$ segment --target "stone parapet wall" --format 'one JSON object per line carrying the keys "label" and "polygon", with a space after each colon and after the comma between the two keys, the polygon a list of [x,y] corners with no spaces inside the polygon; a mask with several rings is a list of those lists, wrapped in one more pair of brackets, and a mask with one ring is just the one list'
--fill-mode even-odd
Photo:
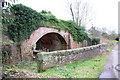
{"label": "stone parapet wall", "polygon": [[54,66],[58,66],[65,65],[70,63],[74,63],[74,62],[82,60],[86,60],[94,56],[96,56],[103,53],[105,50],[106,52],[107,46],[107,44],[106,43],[102,43],[102,44],[95,45],[87,47],[79,48],[74,49],[64,50],[49,52],[41,52],[37,53],[36,58],[37,56],[37,61],[36,59],[38,66],[38,72],[39,72],[52,67]]}

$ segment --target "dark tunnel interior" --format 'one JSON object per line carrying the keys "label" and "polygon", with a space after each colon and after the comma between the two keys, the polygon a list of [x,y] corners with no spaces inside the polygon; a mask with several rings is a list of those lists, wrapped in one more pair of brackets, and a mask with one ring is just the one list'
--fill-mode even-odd
{"label": "dark tunnel interior", "polygon": [[39,50],[48,52],[52,51],[61,50],[66,50],[67,48],[67,44],[65,40],[60,34],[56,33],[49,33],[45,35],[38,40],[36,44],[36,49]]}

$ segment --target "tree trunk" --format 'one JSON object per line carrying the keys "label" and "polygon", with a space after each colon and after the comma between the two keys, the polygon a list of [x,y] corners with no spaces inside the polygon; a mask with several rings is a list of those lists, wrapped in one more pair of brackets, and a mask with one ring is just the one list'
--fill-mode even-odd
{"label": "tree trunk", "polygon": [[74,14],[72,8],[72,4],[70,4],[70,9],[72,16],[73,21],[75,21],[74,18]]}

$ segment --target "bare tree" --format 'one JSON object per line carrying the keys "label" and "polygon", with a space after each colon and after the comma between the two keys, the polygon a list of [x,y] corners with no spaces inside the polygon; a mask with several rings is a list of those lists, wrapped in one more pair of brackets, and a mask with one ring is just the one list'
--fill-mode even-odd
{"label": "bare tree", "polygon": [[70,9],[72,16],[73,21],[75,21],[74,16],[73,9],[72,8],[72,4],[70,4]]}
{"label": "bare tree", "polygon": [[100,30],[96,27],[92,27],[87,31],[94,37],[101,37],[101,31],[98,31]]}
{"label": "bare tree", "polygon": [[91,21],[92,18],[90,18],[91,14],[90,16],[89,7],[90,7],[88,3],[89,2],[82,1],[84,0],[67,0],[68,2],[69,7],[72,17],[73,21],[74,21],[78,24],[76,25],[82,26],[86,26],[87,23]]}

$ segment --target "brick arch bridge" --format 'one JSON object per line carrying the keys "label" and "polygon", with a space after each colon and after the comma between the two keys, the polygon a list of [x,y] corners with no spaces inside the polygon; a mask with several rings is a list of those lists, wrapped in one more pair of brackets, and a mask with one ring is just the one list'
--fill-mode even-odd
{"label": "brick arch bridge", "polygon": [[60,33],[57,29],[44,27],[40,27],[31,34],[30,39],[27,40],[22,43],[22,53],[31,53],[32,49],[32,48],[36,42],[37,46],[36,47],[38,48],[35,48],[39,50],[40,49],[47,48],[51,50],[51,51],[60,50],[67,49],[71,49],[80,47],[80,44],[77,43],[77,41],[74,41],[70,33],[67,31],[61,30]]}

